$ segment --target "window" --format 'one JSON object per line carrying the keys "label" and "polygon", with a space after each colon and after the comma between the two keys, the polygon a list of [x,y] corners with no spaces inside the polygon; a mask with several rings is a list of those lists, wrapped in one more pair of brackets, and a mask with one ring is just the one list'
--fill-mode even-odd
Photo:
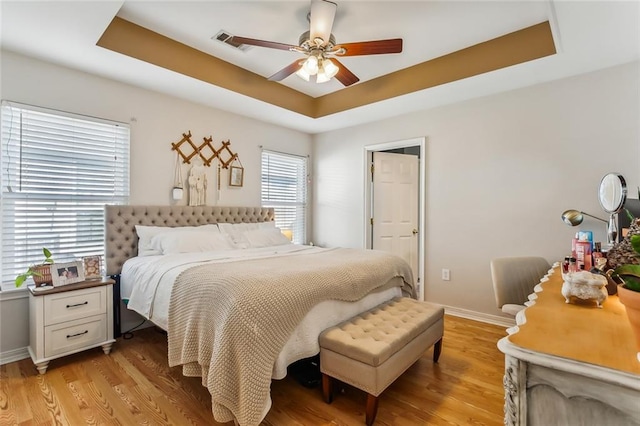
{"label": "window", "polygon": [[292,155],[263,150],[262,154],[261,197],[263,207],[273,207],[275,211],[276,226],[280,228],[286,234],[291,231],[293,243],[304,244],[306,241],[307,182],[307,157]]}
{"label": "window", "polygon": [[3,290],[14,289],[14,278],[32,265],[43,261],[42,247],[48,248],[56,262],[63,262],[87,256],[104,254],[104,204],[128,204],[129,190],[129,127],[124,124],[3,101],[1,108],[1,196],[2,248],[0,252],[0,272]]}

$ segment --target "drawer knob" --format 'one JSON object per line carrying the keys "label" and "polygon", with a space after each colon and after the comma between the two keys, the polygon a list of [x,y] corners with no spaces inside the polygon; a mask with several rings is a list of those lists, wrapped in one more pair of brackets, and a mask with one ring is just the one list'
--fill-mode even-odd
{"label": "drawer knob", "polygon": [[66,305],[66,308],[68,308],[80,306],[87,305],[88,303],[88,301],[84,301],[86,302],[76,304]]}
{"label": "drawer knob", "polygon": [[83,332],[78,333],[74,334],[65,336],[67,337],[67,339],[83,335],[88,333],[90,331],[86,330]]}

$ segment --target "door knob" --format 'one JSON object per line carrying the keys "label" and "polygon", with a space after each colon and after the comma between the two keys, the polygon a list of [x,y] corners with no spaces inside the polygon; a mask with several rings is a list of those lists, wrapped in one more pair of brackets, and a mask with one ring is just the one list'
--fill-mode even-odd
{"label": "door knob", "polygon": [[412,231],[413,235],[415,235],[419,232],[418,231],[417,229],[413,229]]}

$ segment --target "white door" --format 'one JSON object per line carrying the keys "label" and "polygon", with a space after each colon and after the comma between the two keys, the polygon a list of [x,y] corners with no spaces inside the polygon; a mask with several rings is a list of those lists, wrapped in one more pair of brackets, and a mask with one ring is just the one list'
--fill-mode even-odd
{"label": "white door", "polygon": [[416,283],[419,277],[418,262],[418,221],[419,211],[418,207],[419,193],[419,158],[414,155],[410,155],[380,152],[373,152],[372,229],[372,248],[393,253],[405,259],[411,266]]}

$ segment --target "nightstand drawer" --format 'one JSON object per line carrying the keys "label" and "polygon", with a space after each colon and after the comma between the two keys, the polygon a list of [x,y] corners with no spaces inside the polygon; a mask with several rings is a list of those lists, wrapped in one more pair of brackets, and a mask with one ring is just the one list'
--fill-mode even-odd
{"label": "nightstand drawer", "polygon": [[105,286],[101,286],[69,292],[58,293],[44,296],[44,318],[45,326],[56,324],[67,321],[106,313],[107,309],[107,294]]}
{"label": "nightstand drawer", "polygon": [[94,344],[98,344],[107,340],[107,319],[105,314],[77,320],[45,327],[44,345],[45,347],[45,357],[51,357],[79,349],[88,347]]}

